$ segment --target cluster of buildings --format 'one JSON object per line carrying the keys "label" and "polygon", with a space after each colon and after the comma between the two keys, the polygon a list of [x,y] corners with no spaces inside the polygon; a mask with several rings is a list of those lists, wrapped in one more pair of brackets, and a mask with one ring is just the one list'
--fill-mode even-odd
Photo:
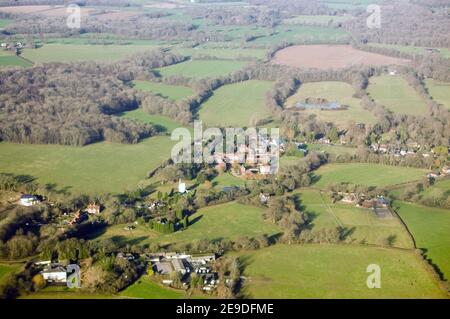
{"label": "cluster of buildings", "polygon": [[[396,145],[374,143],[369,146],[369,149],[373,152],[379,154],[384,154],[393,155],[397,157],[404,157],[408,156],[413,157],[417,156],[417,155],[420,150],[422,146],[417,143],[408,143],[406,147],[400,147]],[[424,158],[430,157],[433,153],[425,152],[420,152]]]}
{"label": "cluster of buildings", "polygon": [[277,139],[267,139],[259,138],[258,142],[241,144],[236,146],[233,152],[226,153],[222,152],[215,152],[211,157],[212,162],[216,164],[216,169],[221,170],[225,170],[228,164],[234,165],[239,164],[239,171],[235,172],[238,175],[248,178],[253,177],[256,175],[266,175],[275,174],[278,167],[278,162],[279,154],[285,152],[285,142]]}
{"label": "cluster of buildings", "polygon": [[158,274],[162,276],[162,283],[166,285],[171,285],[173,282],[169,275],[176,273],[181,274],[184,280],[188,279],[191,274],[195,273],[199,276],[203,283],[202,289],[209,292],[215,288],[218,282],[218,274],[212,270],[211,263],[216,260],[216,255],[207,255],[197,256],[168,252],[170,253],[160,253],[148,255],[147,259],[154,273]]}
{"label": "cluster of buildings", "polygon": [[432,172],[428,174],[427,175],[427,176],[429,180],[434,179],[441,177],[450,176],[450,166],[446,165],[441,169],[441,171]]}
{"label": "cluster of buildings", "polygon": [[364,195],[359,195],[355,193],[339,193],[342,197],[341,202],[348,204],[352,204],[356,206],[356,207],[360,207],[368,209],[372,209],[379,218],[387,218],[392,216],[390,209],[390,205],[389,201],[383,196],[379,196],[368,198]]}
{"label": "cluster of buildings", "polygon": [[18,42],[10,43],[2,42],[4,43],[0,43],[0,48],[4,50],[19,50],[25,47],[25,46],[22,42]]}

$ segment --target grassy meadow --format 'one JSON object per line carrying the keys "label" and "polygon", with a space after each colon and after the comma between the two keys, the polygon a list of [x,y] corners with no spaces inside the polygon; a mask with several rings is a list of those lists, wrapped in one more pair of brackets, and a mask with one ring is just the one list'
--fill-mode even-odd
{"label": "grassy meadow", "polygon": [[230,126],[240,127],[254,125],[257,121],[271,116],[270,110],[267,107],[265,102],[266,92],[272,87],[273,83],[266,81],[252,80],[223,86],[215,91],[212,97],[202,104],[199,111],[199,118],[208,126],[215,126],[219,127]]}
{"label": "grassy meadow", "polygon": [[[427,53],[426,48],[426,47],[411,46],[390,44],[370,43],[369,46],[380,48],[387,48],[394,49],[398,51],[413,55],[423,55]],[[450,58],[450,49],[446,48],[437,48],[440,52],[440,53],[443,57]]]}
{"label": "grassy meadow", "polygon": [[338,145],[315,144],[314,144],[309,144],[308,146],[308,150],[311,151],[319,152],[323,152],[337,156],[346,155],[353,155],[356,153],[356,149],[357,148]]}
{"label": "grassy meadow", "polygon": [[81,299],[117,299],[121,297],[114,295],[92,293],[82,291],[75,289],[69,289],[68,287],[60,286],[49,286],[37,292],[34,292],[30,294],[21,296],[20,299]]}
{"label": "grassy meadow", "polygon": [[194,91],[191,88],[183,86],[168,85],[163,83],[159,83],[147,81],[141,81],[137,80],[133,82],[134,88],[161,96],[161,97],[177,101],[194,95]]}
{"label": "grassy meadow", "polygon": [[343,82],[331,81],[324,81],[326,82],[306,83],[304,84],[298,89],[297,93],[288,98],[286,102],[286,107],[295,107],[296,102],[303,101],[307,98],[322,98],[326,99],[330,102],[335,102],[349,106],[348,110],[302,110],[302,112],[309,114],[315,114],[321,120],[334,123],[339,127],[347,127],[350,122],[357,122],[369,124],[374,124],[376,121],[375,117],[369,112],[362,108],[360,99],[357,99],[352,96],[354,94],[354,90],[351,85]]}
{"label": "grassy meadow", "polygon": [[185,299],[186,295],[184,292],[177,290],[160,286],[160,285],[154,282],[147,276],[142,276],[141,278],[121,292],[120,295],[126,297],[130,298],[147,299]]}
{"label": "grassy meadow", "polygon": [[298,24],[303,25],[321,25],[325,26],[334,25],[353,19],[351,16],[342,16],[322,15],[299,15],[294,17],[283,20],[285,24],[294,25]]}
{"label": "grassy meadow", "polygon": [[145,179],[148,172],[154,169],[170,157],[171,148],[173,144],[167,136],[157,136],[146,139],[135,145],[127,145],[104,142],[89,145],[82,147],[76,147],[56,145],[48,145],[0,143],[0,172],[31,175],[37,178],[39,184],[55,183],[59,189],[67,187],[68,192],[75,194],[83,193],[92,195],[110,192],[114,193],[136,188],[139,182]]}
{"label": "grassy meadow", "polygon": [[11,55],[0,55],[0,68],[5,67],[29,67],[33,65],[30,62],[23,59],[17,56]]}
{"label": "grassy meadow", "polygon": [[25,49],[22,54],[23,57],[36,63],[59,62],[65,62],[63,63],[90,61],[103,62],[111,62],[123,59],[136,53],[158,48],[158,46],[150,45],[146,46],[142,45],[95,45],[73,44],[46,44],[39,48],[35,49]]}
{"label": "grassy meadow", "polygon": [[15,272],[19,270],[19,268],[23,265],[17,264],[1,264],[0,262],[0,284],[2,284],[5,279],[10,274]]}
{"label": "grassy meadow", "polygon": [[234,202],[229,203],[203,208],[190,217],[191,224],[186,230],[177,232],[170,234],[161,234],[141,226],[131,231],[124,230],[124,225],[116,225],[107,228],[105,233],[98,237],[102,239],[109,238],[124,244],[148,244],[152,242],[156,242],[161,244],[178,243],[186,243],[198,240],[205,239],[211,240],[224,238],[229,239],[236,239],[242,236],[255,236],[264,234],[271,235],[281,232],[276,226],[268,222],[263,219],[263,209],[239,204]]}
{"label": "grassy meadow", "polygon": [[272,46],[284,42],[290,42],[295,44],[306,43],[332,43],[336,41],[348,39],[348,34],[342,29],[334,28],[330,28],[322,26],[313,26],[291,25],[280,25],[271,30],[266,30],[263,36],[257,38],[250,43],[254,44],[268,46]]}
{"label": "grassy meadow", "polygon": [[378,218],[372,210],[357,207],[343,203],[333,203],[327,194],[318,191],[306,189],[296,193],[300,202],[304,209],[312,219],[312,232],[322,229],[331,229],[340,226],[345,228],[350,232],[347,241],[354,244],[369,244],[381,246],[386,245],[386,241],[388,237],[393,236],[394,238],[392,245],[394,247],[412,249],[414,246],[412,241],[406,230],[397,218]]}
{"label": "grassy meadow", "polygon": [[398,76],[384,75],[383,76],[371,77],[369,86],[367,90],[370,95],[376,102],[386,106],[389,109],[395,113],[414,115],[425,115],[427,112],[427,107],[425,102],[419,94],[402,78]]}
{"label": "grassy meadow", "polygon": [[437,102],[441,104],[450,109],[450,83],[443,82],[432,79],[426,79],[425,82],[425,86],[427,89],[431,97]]}
{"label": "grassy meadow", "polygon": [[[436,280],[427,269],[423,260],[412,251],[358,246],[332,245],[277,245],[251,252],[241,253],[241,260],[244,265],[244,274],[247,278],[243,288],[244,294],[250,298],[350,298],[446,298],[445,294],[440,288]],[[372,264],[378,264],[381,268],[381,289],[369,289],[366,283],[368,276],[367,267]]]}
{"label": "grassy meadow", "polygon": [[256,59],[264,59],[266,56],[266,50],[262,49],[239,48],[227,48],[211,47],[199,46],[194,48],[180,48],[182,47],[172,49],[172,52],[178,54],[195,58],[206,57],[221,59],[247,59],[251,58]]}
{"label": "grassy meadow", "polygon": [[426,250],[426,255],[429,260],[439,268],[446,280],[450,280],[450,211],[437,208],[432,208],[411,203],[395,202],[394,206],[401,217],[415,238],[416,244],[418,248]]}
{"label": "grassy meadow", "polygon": [[161,115],[157,115],[145,113],[142,109],[137,109],[127,112],[123,112],[120,116],[125,118],[150,124],[154,126],[159,132],[170,133],[175,129],[181,127],[182,125],[174,120],[168,117]]}
{"label": "grassy meadow", "polygon": [[243,61],[215,60],[190,60],[188,61],[168,66],[162,68],[156,69],[160,75],[165,77],[172,76],[183,76],[183,77],[199,79],[213,77],[217,77],[225,75],[237,71],[243,67],[247,62]]}
{"label": "grassy meadow", "polygon": [[410,182],[422,179],[425,175],[427,171],[422,169],[374,164],[353,163],[351,164],[330,164],[323,166],[316,171],[316,174],[319,178],[318,182],[313,186],[321,188],[337,183],[348,183],[360,185],[382,187]]}

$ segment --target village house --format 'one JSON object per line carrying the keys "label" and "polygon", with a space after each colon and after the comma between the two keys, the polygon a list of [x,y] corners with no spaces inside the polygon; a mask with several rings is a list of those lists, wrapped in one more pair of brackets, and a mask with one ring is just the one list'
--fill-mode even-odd
{"label": "village house", "polygon": [[260,198],[260,202],[263,204],[266,204],[270,198],[270,195],[262,193],[260,193],[259,198]]}
{"label": "village house", "polygon": [[260,169],[260,174],[263,175],[267,175],[272,174],[271,167],[270,165],[262,165],[258,168]]}
{"label": "village house", "polygon": [[52,283],[56,284],[61,283],[66,283],[67,281],[67,271],[65,267],[63,265],[59,264],[48,264],[44,269],[44,270],[40,272],[44,279],[47,283]]}
{"label": "village house", "polygon": [[93,203],[92,203],[88,205],[85,211],[89,214],[96,215],[100,214],[101,207],[100,206]]}
{"label": "village house", "polygon": [[356,195],[357,194],[351,193],[349,194],[345,194],[341,200],[343,202],[348,204],[352,204],[356,203],[358,199]]}
{"label": "village house", "polygon": [[19,200],[19,205],[27,207],[30,207],[39,204],[40,202],[38,198],[36,196],[28,194],[25,194],[21,196]]}
{"label": "village house", "polygon": [[442,169],[441,173],[445,176],[450,175],[450,166],[445,165]]}

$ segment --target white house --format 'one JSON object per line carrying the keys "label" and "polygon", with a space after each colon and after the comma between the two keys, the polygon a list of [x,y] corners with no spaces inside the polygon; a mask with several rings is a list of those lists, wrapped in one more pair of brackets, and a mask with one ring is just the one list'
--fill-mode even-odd
{"label": "white house", "polygon": [[47,282],[56,283],[66,283],[67,281],[67,273],[66,268],[60,265],[48,265],[50,266],[46,268],[40,273]]}
{"label": "white house", "polygon": [[35,196],[27,194],[23,194],[25,195],[22,195],[19,201],[19,205],[29,207],[35,205],[39,203],[39,200]]}
{"label": "white house", "polygon": [[178,189],[179,193],[183,194],[186,193],[186,184],[181,182],[181,178],[179,181]]}
{"label": "white house", "polygon": [[271,174],[271,166],[269,165],[261,165],[260,168],[260,172],[262,175],[266,175]]}

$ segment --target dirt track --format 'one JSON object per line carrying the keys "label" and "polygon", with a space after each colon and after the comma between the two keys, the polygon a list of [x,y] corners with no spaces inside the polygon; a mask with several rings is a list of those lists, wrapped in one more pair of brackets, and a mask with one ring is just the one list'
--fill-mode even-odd
{"label": "dirt track", "polygon": [[406,65],[410,63],[410,60],[400,59],[354,49],[349,45],[300,45],[289,47],[277,52],[272,62],[278,64],[307,68],[328,69],[334,69],[347,67],[353,65],[357,65],[361,64],[368,65],[390,65],[394,64],[401,65]]}

